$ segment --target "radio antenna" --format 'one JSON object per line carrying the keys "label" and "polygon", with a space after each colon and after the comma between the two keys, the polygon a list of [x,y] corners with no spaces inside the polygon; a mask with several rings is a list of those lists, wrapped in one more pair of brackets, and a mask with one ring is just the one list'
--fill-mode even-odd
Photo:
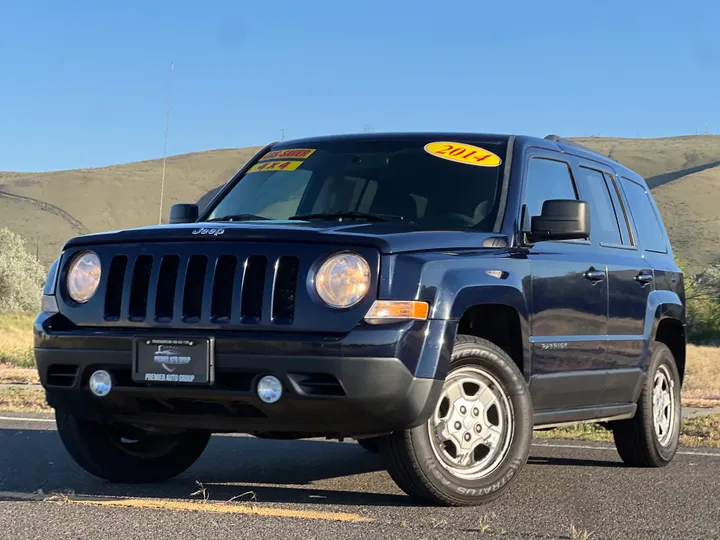
{"label": "radio antenna", "polygon": [[163,203],[164,195],[164,190],[166,170],[167,146],[169,122],[171,109],[174,69],[174,62],[171,62],[170,67],[170,83],[169,87],[166,120],[165,128],[164,145],[163,162],[161,184],[160,204],[158,225],[162,224]]}

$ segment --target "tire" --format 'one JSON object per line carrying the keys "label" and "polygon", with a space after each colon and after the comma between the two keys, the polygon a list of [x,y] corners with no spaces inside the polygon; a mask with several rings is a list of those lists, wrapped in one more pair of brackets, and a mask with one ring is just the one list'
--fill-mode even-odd
{"label": "tire", "polygon": [[[56,411],[56,419],[58,431],[65,448],[78,465],[91,474],[111,482],[124,483],[148,483],[165,481],[181,473],[191,466],[200,456],[206,447],[211,433],[199,432],[190,432],[172,435],[162,435],[152,434],[133,428],[115,425],[105,425],[81,419],[61,411]],[[136,442],[123,442],[123,439],[130,439]]]}
{"label": "tire", "polygon": [[[533,412],[530,394],[522,374],[512,359],[499,347],[484,339],[461,335],[456,340],[452,354],[450,371],[445,381],[442,395],[428,422],[413,429],[394,433],[379,439],[379,445],[388,462],[388,472],[399,487],[412,498],[420,502],[446,506],[473,506],[483,504],[500,496],[517,476],[527,461],[533,434]],[[465,444],[465,456],[475,462],[476,469],[459,467],[455,461],[460,451],[458,444]],[[491,437],[494,429],[499,433],[495,450],[480,443],[484,437]],[[468,399],[482,396],[496,400],[492,402]],[[481,392],[482,386],[469,381],[480,380],[488,386]],[[478,457],[478,451],[487,450],[487,455]],[[483,460],[487,460],[494,456],[483,469]],[[450,393],[460,398],[449,398]]]}
{"label": "tire", "polygon": [[[650,348],[650,360],[646,380],[643,387],[636,414],[632,419],[610,423],[618,453],[626,464],[637,467],[664,467],[672,460],[678,448],[682,410],[680,393],[681,389],[681,380],[674,356],[665,344],[655,341]],[[670,402],[664,401],[663,407],[668,416],[666,430],[656,431],[653,397],[656,380],[662,385],[663,377],[669,384],[667,398]]]}
{"label": "tire", "polygon": [[379,451],[378,441],[379,439],[377,436],[372,438],[358,439],[357,442],[363,449],[371,453],[378,453]]}

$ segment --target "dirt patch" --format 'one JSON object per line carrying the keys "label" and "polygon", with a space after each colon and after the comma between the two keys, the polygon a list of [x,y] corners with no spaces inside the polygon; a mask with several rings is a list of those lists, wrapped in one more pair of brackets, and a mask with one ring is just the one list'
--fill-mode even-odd
{"label": "dirt patch", "polygon": [[51,412],[53,409],[47,404],[44,392],[30,390],[19,388],[11,388],[0,390],[0,411],[44,413]]}
{"label": "dirt patch", "polygon": [[21,368],[16,368],[8,364],[0,365],[0,384],[40,384],[38,373],[35,369]]}

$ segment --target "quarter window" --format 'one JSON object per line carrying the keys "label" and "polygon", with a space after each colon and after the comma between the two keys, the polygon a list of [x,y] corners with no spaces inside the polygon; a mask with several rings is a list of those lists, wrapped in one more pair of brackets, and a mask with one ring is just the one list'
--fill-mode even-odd
{"label": "quarter window", "polygon": [[524,230],[530,230],[530,217],[541,215],[543,203],[547,200],[562,199],[577,199],[577,193],[574,185],[570,168],[566,162],[543,158],[532,158],[529,162],[525,201],[526,207]]}
{"label": "quarter window", "polygon": [[645,250],[654,251],[663,253],[667,252],[665,237],[656,212],[650,199],[650,195],[643,186],[629,179],[623,177],[622,182],[636,226],[638,233],[640,243]]}
{"label": "quarter window", "polygon": [[590,205],[591,217],[591,238],[603,243],[620,245],[621,241],[620,231],[612,200],[602,172],[584,167],[579,167],[578,184],[581,195]]}

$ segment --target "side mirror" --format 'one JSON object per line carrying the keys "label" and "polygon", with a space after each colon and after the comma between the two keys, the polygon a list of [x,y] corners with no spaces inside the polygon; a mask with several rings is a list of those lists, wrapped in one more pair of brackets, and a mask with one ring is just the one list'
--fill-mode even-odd
{"label": "side mirror", "polygon": [[528,236],[531,242],[561,240],[584,239],[590,238],[590,214],[587,202],[575,200],[548,200],[543,203],[541,215],[531,217],[531,230]]}
{"label": "side mirror", "polygon": [[197,204],[176,204],[171,207],[169,222],[171,224],[192,223],[198,220],[199,214],[199,209]]}

